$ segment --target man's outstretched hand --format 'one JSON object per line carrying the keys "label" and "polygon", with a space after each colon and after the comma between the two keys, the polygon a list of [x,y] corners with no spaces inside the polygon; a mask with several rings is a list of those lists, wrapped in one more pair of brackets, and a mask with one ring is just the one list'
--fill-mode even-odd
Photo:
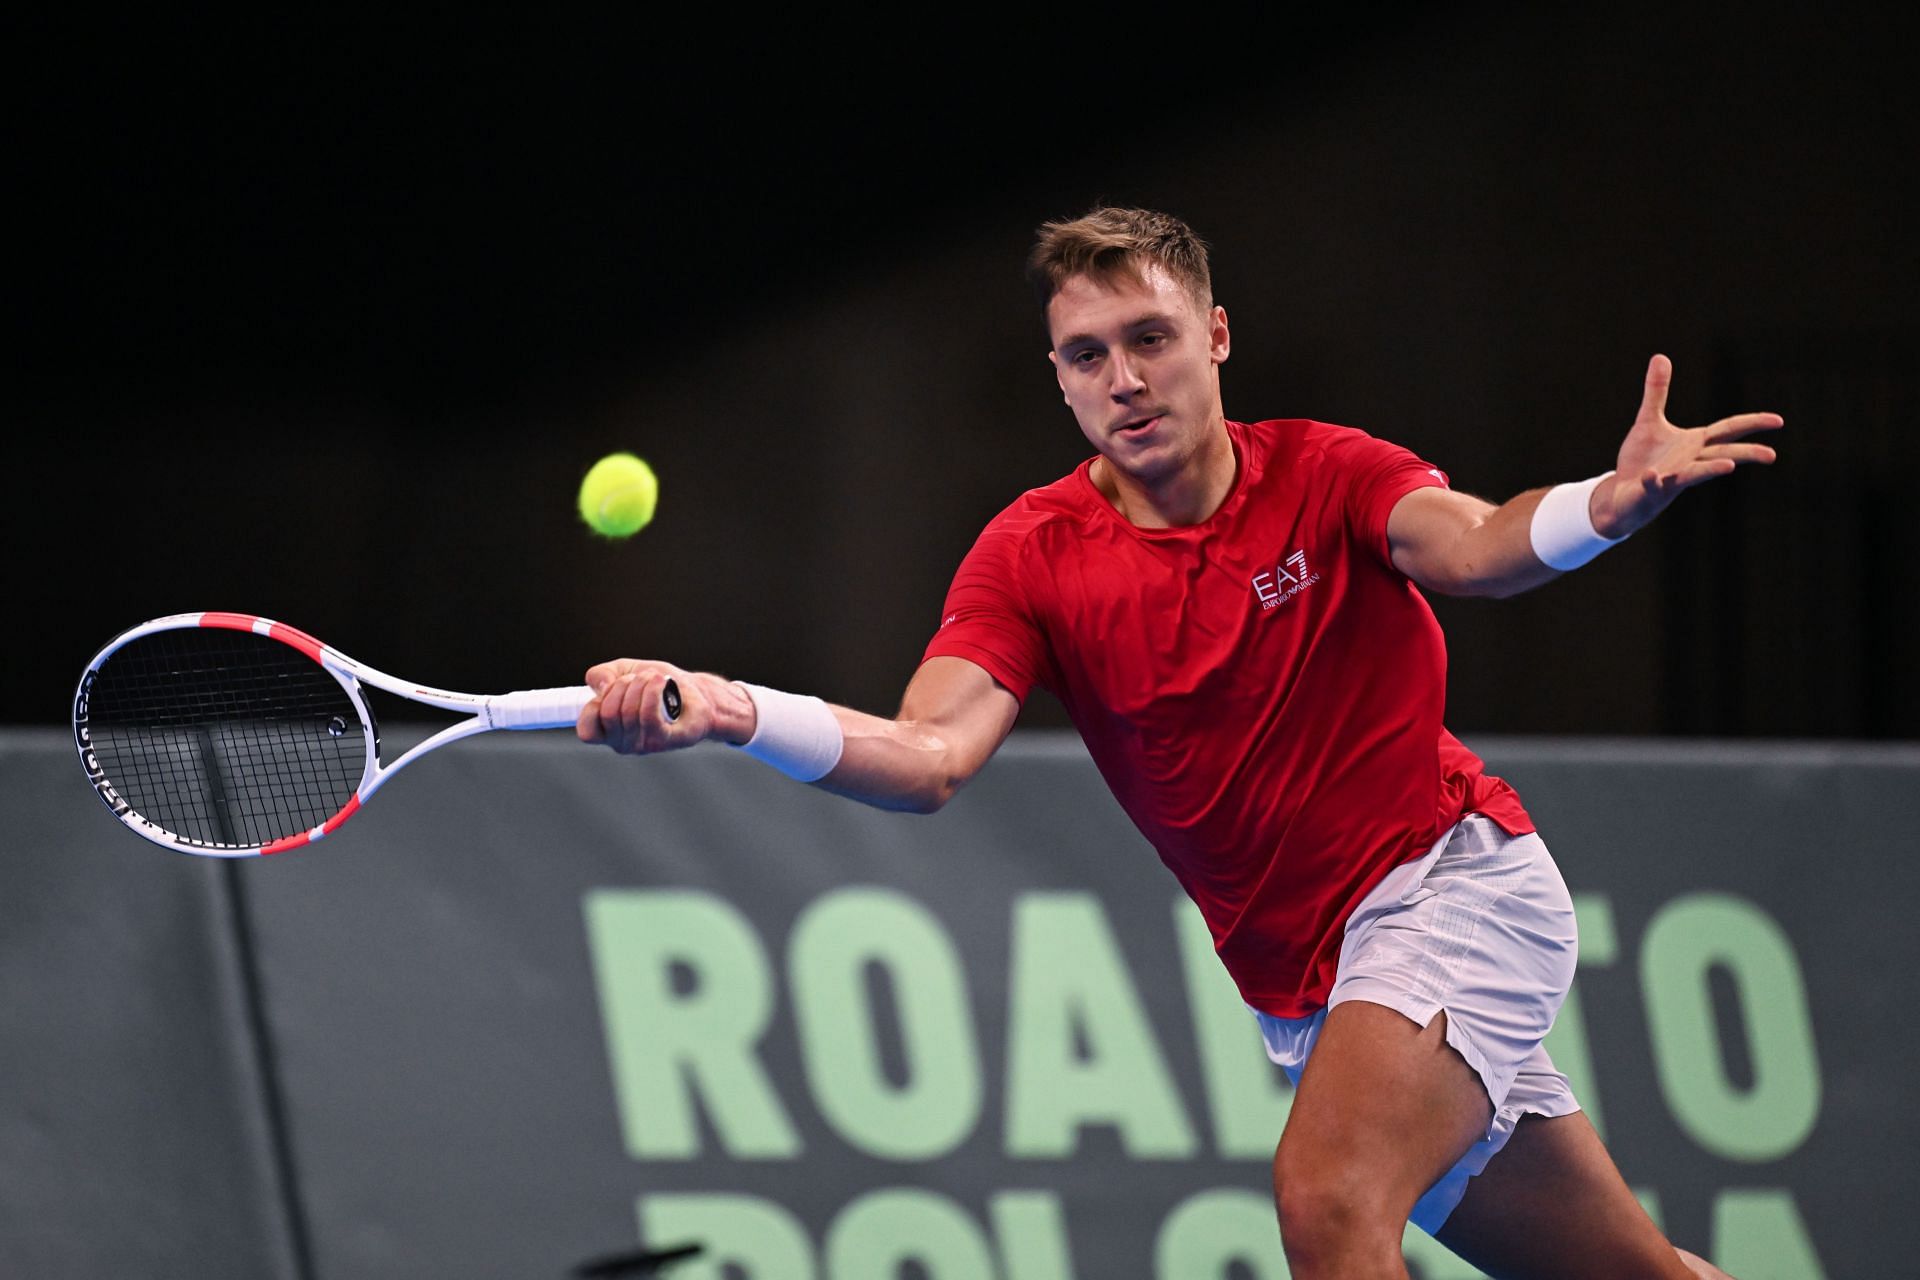
{"label": "man's outstretched hand", "polygon": [[1740,464],[1771,464],[1777,456],[1772,446],[1743,442],[1754,433],[1782,428],[1784,419],[1773,413],[1746,413],[1728,417],[1701,428],[1685,429],[1674,426],[1664,415],[1673,366],[1665,355],[1654,355],[1647,370],[1643,400],[1637,416],[1620,449],[1614,475],[1594,489],[1588,509],[1596,531],[1606,538],[1621,538],[1646,525],[1686,489],[1716,477],[1732,473]]}

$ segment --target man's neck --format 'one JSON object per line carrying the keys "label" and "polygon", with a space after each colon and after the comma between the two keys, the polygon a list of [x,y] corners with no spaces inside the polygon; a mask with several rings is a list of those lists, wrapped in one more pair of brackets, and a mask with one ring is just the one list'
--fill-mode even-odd
{"label": "man's neck", "polygon": [[1188,526],[1204,522],[1217,511],[1231,491],[1237,474],[1237,459],[1222,421],[1185,465],[1170,475],[1148,483],[1126,475],[1103,457],[1095,459],[1091,476],[1096,487],[1123,518],[1141,528],[1162,528]]}

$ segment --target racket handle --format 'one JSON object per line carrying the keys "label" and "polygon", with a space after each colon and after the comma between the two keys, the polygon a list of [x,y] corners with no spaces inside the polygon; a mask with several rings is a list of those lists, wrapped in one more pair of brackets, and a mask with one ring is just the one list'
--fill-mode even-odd
{"label": "racket handle", "polygon": [[[589,686],[578,686],[514,692],[486,699],[482,713],[483,723],[490,729],[526,730],[571,727],[575,725],[582,710],[596,695]],[[668,721],[676,720],[681,712],[682,700],[676,682],[669,678],[662,693],[663,708]]]}
{"label": "racket handle", "polygon": [[576,723],[582,710],[595,695],[590,686],[581,686],[519,691],[486,698],[482,718],[488,728],[519,730],[571,727]]}

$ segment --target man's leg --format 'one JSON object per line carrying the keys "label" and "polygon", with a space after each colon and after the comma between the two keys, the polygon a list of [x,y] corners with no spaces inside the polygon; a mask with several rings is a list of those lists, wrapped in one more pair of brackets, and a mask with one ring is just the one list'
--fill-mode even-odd
{"label": "man's leg", "polygon": [[1294,1279],[1407,1277],[1400,1241],[1415,1201],[1485,1133],[1493,1111],[1478,1074],[1445,1041],[1443,1012],[1425,1030],[1392,1008],[1354,999],[1330,1009],[1303,1073],[1274,1161],[1274,1186],[1283,1243]]}
{"label": "man's leg", "polygon": [[1584,1114],[1576,1113],[1559,1117],[1523,1116],[1507,1143],[1469,1183],[1461,1201],[1438,1232],[1438,1240],[1497,1280],[1526,1280],[1551,1277],[1557,1280],[1625,1280],[1637,1277],[1724,1278],[1726,1274],[1669,1243],[1635,1199]]}

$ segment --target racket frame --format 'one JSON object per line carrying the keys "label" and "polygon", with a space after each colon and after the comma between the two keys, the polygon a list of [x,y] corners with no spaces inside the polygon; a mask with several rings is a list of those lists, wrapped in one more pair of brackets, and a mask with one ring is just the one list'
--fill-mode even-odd
{"label": "racket frame", "polygon": [[[89,662],[75,693],[73,721],[77,750],[95,792],[121,822],[140,836],[175,851],[202,856],[245,857],[286,852],[324,838],[350,818],[385,782],[411,762],[448,743],[488,731],[557,728],[572,725],[594,693],[587,685],[522,691],[498,695],[474,695],[406,682],[354,659],[297,628],[258,615],[209,611],[170,615],[149,621],[117,635]],[[316,662],[338,682],[358,713],[365,746],[365,765],[353,796],[327,821],[306,831],[258,845],[231,845],[185,838],[148,820],[119,795],[100,764],[91,740],[88,706],[91,688],[103,664],[118,650],[134,640],[162,631],[208,628],[250,632],[286,644]],[[468,715],[416,744],[390,764],[380,763],[377,724],[366,702],[362,685],[368,685],[416,702]]]}

